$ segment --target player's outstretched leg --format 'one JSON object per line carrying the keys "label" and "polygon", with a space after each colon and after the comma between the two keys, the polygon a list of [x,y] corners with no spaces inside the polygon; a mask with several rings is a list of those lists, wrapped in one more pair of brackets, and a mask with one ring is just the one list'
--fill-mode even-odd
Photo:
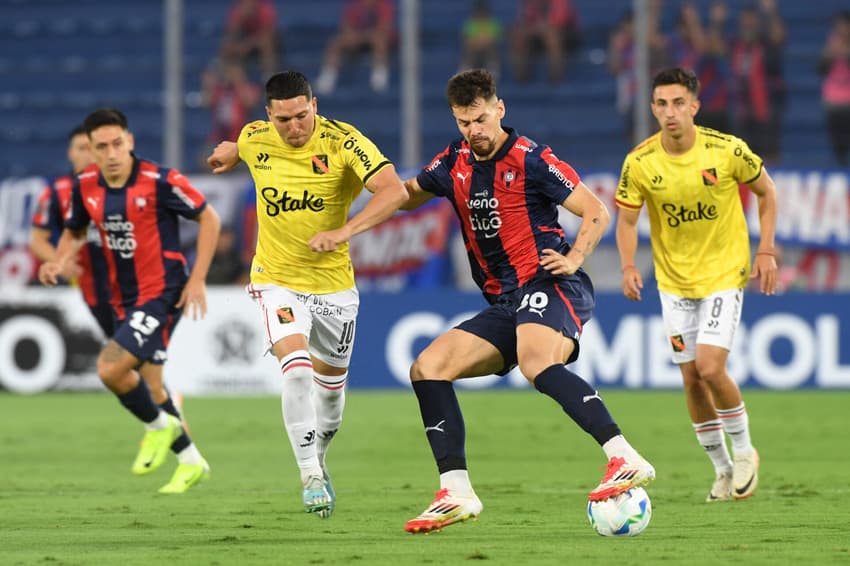
{"label": "player's outstretched leg", "polygon": [[468,494],[460,494],[444,488],[437,492],[434,501],[418,516],[408,521],[405,525],[405,530],[413,534],[436,531],[453,524],[477,518],[483,509],[483,504],[473,491]]}
{"label": "player's outstretched leg", "polygon": [[645,459],[641,457],[625,439],[598,392],[579,376],[568,369],[562,364],[554,364],[537,375],[533,381],[535,388],[555,400],[572,419],[598,442],[609,459],[605,475],[600,483],[589,495],[589,501],[599,501],[613,497],[634,487],[645,484],[655,478],[655,470]]}

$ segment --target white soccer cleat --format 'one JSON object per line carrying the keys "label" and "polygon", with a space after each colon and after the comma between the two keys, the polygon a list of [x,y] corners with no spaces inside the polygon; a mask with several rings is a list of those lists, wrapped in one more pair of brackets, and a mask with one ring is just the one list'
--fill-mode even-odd
{"label": "white soccer cleat", "polygon": [[624,458],[618,457],[613,457],[608,462],[605,475],[600,483],[588,496],[589,501],[600,501],[614,497],[635,487],[645,485],[655,478],[656,474],[654,467],[642,458],[632,461],[628,461]]}
{"label": "white soccer cleat", "polygon": [[727,501],[732,499],[732,472],[721,472],[716,477],[713,483],[710,491],[706,498],[705,502],[710,502]]}
{"label": "white soccer cleat", "polygon": [[437,531],[452,524],[477,518],[483,509],[483,504],[474,493],[470,495],[460,495],[450,492],[446,487],[437,492],[434,501],[417,517],[408,521],[405,525],[405,530],[413,534]]}
{"label": "white soccer cleat", "polygon": [[753,495],[758,484],[759,454],[754,448],[752,453],[746,456],[736,457],[734,461],[733,474],[733,496],[736,500],[748,498]]}
{"label": "white soccer cleat", "polygon": [[303,501],[305,512],[313,513],[322,518],[328,518],[331,514],[333,510],[333,503],[327,489],[324,478],[320,476],[310,476],[304,484],[303,493]]}

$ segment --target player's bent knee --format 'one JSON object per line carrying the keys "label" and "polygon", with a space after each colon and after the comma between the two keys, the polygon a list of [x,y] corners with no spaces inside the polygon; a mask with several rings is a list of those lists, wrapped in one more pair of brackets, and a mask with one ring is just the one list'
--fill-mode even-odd
{"label": "player's bent knee", "polygon": [[436,356],[429,356],[424,352],[417,357],[412,365],[410,371],[410,377],[411,381],[433,380],[452,380],[453,376],[448,373],[449,369],[448,365]]}

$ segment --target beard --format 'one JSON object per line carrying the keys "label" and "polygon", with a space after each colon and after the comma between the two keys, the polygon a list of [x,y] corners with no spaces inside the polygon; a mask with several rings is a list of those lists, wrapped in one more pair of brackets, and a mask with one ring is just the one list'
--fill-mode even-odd
{"label": "beard", "polygon": [[495,141],[485,138],[478,138],[469,141],[470,149],[476,156],[483,157],[489,156],[495,150]]}

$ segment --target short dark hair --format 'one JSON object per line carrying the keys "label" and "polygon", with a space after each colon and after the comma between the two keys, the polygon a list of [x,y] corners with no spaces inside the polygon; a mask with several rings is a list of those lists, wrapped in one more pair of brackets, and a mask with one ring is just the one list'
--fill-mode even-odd
{"label": "short dark hair", "polygon": [[684,69],[676,67],[664,70],[658,73],[654,78],[652,86],[653,93],[656,87],[677,84],[683,86],[695,97],[699,96],[700,86],[699,81],[695,73],[689,69]]}
{"label": "short dark hair", "polygon": [[487,101],[496,96],[496,85],[495,80],[491,73],[484,68],[463,71],[456,74],[449,80],[447,88],[447,99],[450,107],[468,107],[479,97]]}
{"label": "short dark hair", "polygon": [[128,130],[128,122],[126,116],[119,110],[112,108],[100,108],[88,115],[83,122],[83,128],[86,133],[90,135],[95,130],[103,126],[115,125],[119,126],[124,130]]}
{"label": "short dark hair", "polygon": [[265,90],[267,105],[273,100],[284,100],[298,97],[304,95],[308,101],[313,99],[311,84],[305,75],[297,71],[284,71],[271,76],[267,81],[265,85]]}
{"label": "short dark hair", "polygon": [[73,140],[73,138],[79,135],[86,135],[87,133],[83,125],[82,124],[78,124],[69,132],[68,137],[69,142]]}

